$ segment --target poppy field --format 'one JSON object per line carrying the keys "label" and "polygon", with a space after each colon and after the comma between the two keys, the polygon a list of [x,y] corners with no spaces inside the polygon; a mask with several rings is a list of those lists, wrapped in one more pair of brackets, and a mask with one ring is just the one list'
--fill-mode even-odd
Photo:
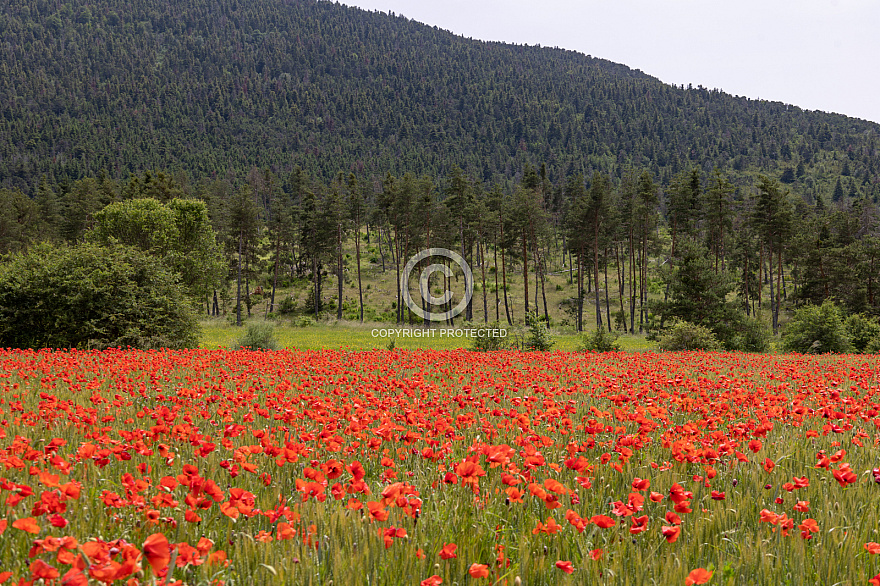
{"label": "poppy field", "polygon": [[869,356],[787,356],[708,353],[606,354],[439,351],[389,351],[0,351],[0,552],[0,584],[175,584],[179,585],[306,584],[880,584],[880,402],[877,359]]}

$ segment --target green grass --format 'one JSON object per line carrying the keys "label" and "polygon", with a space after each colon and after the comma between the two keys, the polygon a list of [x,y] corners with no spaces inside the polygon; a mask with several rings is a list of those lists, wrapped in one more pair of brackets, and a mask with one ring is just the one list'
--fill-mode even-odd
{"label": "green grass", "polygon": [[[274,334],[280,348],[291,348],[311,350],[345,348],[356,350],[386,349],[392,337],[381,337],[372,333],[378,329],[398,329],[393,324],[335,321],[297,328],[289,319],[278,322],[267,321],[274,326]],[[220,318],[201,320],[200,347],[208,349],[235,348],[238,339],[246,333],[246,326],[237,327]],[[408,337],[401,335],[393,336],[396,348],[413,349],[450,349],[470,347],[470,338],[439,337],[437,333],[432,337]],[[618,340],[623,351],[657,351],[657,344],[649,340],[643,335],[623,335]],[[579,334],[551,330],[554,343],[553,350],[576,351],[579,344]],[[245,324],[264,322],[260,319],[250,319]],[[508,328],[509,335],[513,335],[515,328]],[[479,323],[473,327],[480,327]]]}

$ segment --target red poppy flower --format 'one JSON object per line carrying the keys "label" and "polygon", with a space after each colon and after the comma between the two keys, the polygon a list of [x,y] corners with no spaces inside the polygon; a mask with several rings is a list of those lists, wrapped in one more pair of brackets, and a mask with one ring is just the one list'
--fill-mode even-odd
{"label": "red poppy flower", "polygon": [[678,538],[682,529],[678,526],[662,526],[661,530],[661,534],[664,536],[668,543],[674,543]]}
{"label": "red poppy flower", "polygon": [[594,524],[603,529],[613,527],[617,522],[613,519],[604,515],[594,515],[589,521]]}
{"label": "red poppy flower", "polygon": [[556,561],[555,564],[556,568],[561,569],[564,573],[569,574],[573,573],[574,569],[572,562],[568,561]]}
{"label": "red poppy flower", "polygon": [[142,548],[144,557],[152,569],[155,574],[167,567],[170,561],[171,553],[171,547],[165,535],[160,533],[156,533],[148,537],[145,541]]}
{"label": "red poppy flower", "polygon": [[647,530],[648,522],[648,515],[637,517],[633,516],[631,519],[630,533],[634,535],[638,534]]}
{"label": "red poppy flower", "polygon": [[712,577],[713,573],[702,568],[697,568],[699,569],[692,570],[685,579],[685,585],[688,586],[707,583]]}
{"label": "red poppy flower", "polygon": [[40,527],[36,520],[32,517],[28,517],[26,518],[18,519],[13,522],[12,525],[15,528],[32,534],[36,534],[40,532]]}
{"label": "red poppy flower", "polygon": [[444,544],[438,555],[442,559],[447,559],[456,558],[457,556],[455,552],[458,546],[454,543],[450,543],[448,544]]}

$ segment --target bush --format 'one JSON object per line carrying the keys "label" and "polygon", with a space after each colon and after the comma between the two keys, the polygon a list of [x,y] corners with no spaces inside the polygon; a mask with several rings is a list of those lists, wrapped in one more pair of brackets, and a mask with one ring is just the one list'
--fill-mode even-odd
{"label": "bush", "polygon": [[862,353],[869,354],[876,354],[880,353],[880,335],[870,340],[866,345]]}
{"label": "bush", "polygon": [[83,244],[71,247],[40,244],[0,265],[0,347],[33,348],[64,348],[103,349],[110,347],[159,348],[193,348],[198,346],[198,325],[184,290],[175,276],[165,269],[159,262],[138,249],[124,246],[105,247],[94,244]]}
{"label": "bush", "polygon": [[287,296],[282,299],[277,305],[277,312],[281,315],[287,315],[296,312],[297,302],[292,296]]}
{"label": "bush", "polygon": [[237,349],[268,350],[275,350],[279,347],[274,336],[274,329],[272,325],[268,324],[252,324],[247,327],[246,334],[239,339],[236,345]]}
{"label": "bush", "polygon": [[788,352],[797,352],[807,354],[819,354],[832,352],[841,353],[850,352],[853,347],[840,311],[833,302],[827,300],[820,306],[810,305],[797,310],[783,333],[782,340],[783,349]]}
{"label": "bush", "polygon": [[607,352],[620,351],[621,348],[617,341],[619,334],[615,332],[608,332],[603,328],[599,328],[591,334],[585,334],[581,336],[577,350],[581,352]]}
{"label": "bush", "polygon": [[538,317],[536,312],[529,312],[526,317],[526,323],[528,330],[524,344],[525,350],[542,351],[549,351],[554,343],[551,339],[549,329],[544,321]]}
{"label": "bush", "polygon": [[300,327],[302,328],[314,326],[316,322],[314,319],[308,316],[300,316],[295,323],[296,327]]}
{"label": "bush", "polygon": [[468,326],[478,330],[478,335],[472,338],[470,350],[475,351],[495,351],[507,349],[510,345],[506,336],[498,336],[494,335],[502,330],[506,333],[508,331],[497,322],[487,325],[476,325]]}
{"label": "bush", "polygon": [[712,331],[702,326],[683,321],[676,321],[661,335],[659,345],[661,350],[668,351],[689,351],[693,350],[716,351],[721,350],[721,345]]}
{"label": "bush", "polygon": [[724,350],[761,353],[769,351],[771,334],[769,328],[756,317],[744,315],[741,311],[730,314],[729,327],[725,328],[726,338],[721,340]]}
{"label": "bush", "polygon": [[844,326],[846,332],[850,339],[853,351],[859,353],[865,352],[870,342],[876,338],[880,338],[880,325],[875,319],[863,314],[854,314],[845,319]]}

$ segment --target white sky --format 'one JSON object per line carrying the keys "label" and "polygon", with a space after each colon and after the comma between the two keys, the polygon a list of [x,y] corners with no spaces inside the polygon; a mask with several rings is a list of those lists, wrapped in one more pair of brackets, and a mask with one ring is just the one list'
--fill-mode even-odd
{"label": "white sky", "polygon": [[670,83],[719,88],[731,94],[789,103],[806,109],[835,112],[880,123],[880,0],[572,0],[342,0],[343,4],[400,15],[471,38],[564,48],[621,63]]}

